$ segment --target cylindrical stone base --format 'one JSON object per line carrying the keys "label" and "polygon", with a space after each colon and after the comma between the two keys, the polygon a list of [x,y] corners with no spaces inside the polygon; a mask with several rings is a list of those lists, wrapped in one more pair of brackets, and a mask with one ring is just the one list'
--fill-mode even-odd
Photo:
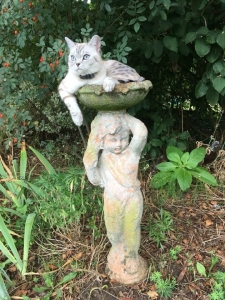
{"label": "cylindrical stone base", "polygon": [[119,254],[120,253],[116,253],[116,255],[111,255],[111,253],[109,253],[108,258],[108,262],[106,266],[106,273],[110,278],[111,280],[116,281],[122,284],[126,285],[135,284],[140,282],[146,279],[148,275],[148,267],[147,263],[139,254],[137,258],[125,258],[124,260],[124,256]]}

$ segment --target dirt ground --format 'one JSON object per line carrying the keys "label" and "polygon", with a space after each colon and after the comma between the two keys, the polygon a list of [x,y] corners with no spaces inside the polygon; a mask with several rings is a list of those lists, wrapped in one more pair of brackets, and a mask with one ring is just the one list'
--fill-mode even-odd
{"label": "dirt ground", "polygon": [[[155,271],[161,272],[163,278],[170,279],[175,276],[177,284],[170,299],[183,300],[209,300],[209,296],[213,283],[212,274],[218,270],[225,272],[225,201],[223,191],[215,188],[203,187],[202,191],[197,187],[188,193],[182,193],[173,197],[166,197],[163,192],[151,191],[143,182],[144,200],[144,210],[141,227],[142,235],[140,254],[148,261],[150,274]],[[134,300],[163,299],[157,292],[157,287],[149,278],[138,284],[130,286],[123,286],[116,282],[112,282],[105,273],[106,260],[110,245],[106,235],[103,216],[96,216],[96,222],[98,229],[98,236],[94,235],[92,230],[85,227],[85,220],[81,223],[74,224],[74,228],[69,228],[62,232],[53,232],[48,236],[42,233],[33,245],[29,260],[29,274],[26,281],[22,281],[18,276],[15,266],[7,270],[14,281],[14,285],[11,289],[11,299],[63,299],[68,300],[72,299],[83,300]],[[154,220],[161,207],[171,213],[173,221],[172,228],[166,236],[166,241],[161,243],[163,247],[157,246],[154,240],[149,236],[149,232],[146,228],[149,219]],[[200,275],[196,269],[196,262],[202,263],[207,271],[207,277]],[[180,245],[181,251],[175,260],[171,259],[170,249]],[[219,260],[210,271],[213,254],[217,256]],[[30,298],[21,298],[25,296]]]}

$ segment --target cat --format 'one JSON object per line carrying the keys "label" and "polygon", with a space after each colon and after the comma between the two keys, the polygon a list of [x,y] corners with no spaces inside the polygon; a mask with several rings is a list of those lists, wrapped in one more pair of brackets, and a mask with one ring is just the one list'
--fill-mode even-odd
{"label": "cat", "polygon": [[58,88],[59,93],[61,98],[69,110],[73,121],[77,126],[81,126],[83,122],[83,117],[75,97],[74,94],[78,89],[87,84],[103,85],[103,89],[107,92],[110,92],[114,89],[115,85],[121,82],[138,81],[143,81],[144,79],[132,68],[115,60],[102,60],[101,55],[101,41],[99,35],[94,35],[88,43],[76,43],[65,36],[66,41],[70,50],[68,58],[68,72],[65,77],[61,82]]}

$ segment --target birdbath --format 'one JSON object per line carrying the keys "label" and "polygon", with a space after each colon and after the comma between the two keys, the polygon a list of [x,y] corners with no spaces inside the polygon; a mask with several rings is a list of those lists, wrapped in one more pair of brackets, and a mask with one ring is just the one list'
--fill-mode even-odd
{"label": "birdbath", "polygon": [[126,285],[130,284],[134,284],[146,279],[148,271],[148,267],[147,263],[138,253],[140,245],[140,225],[143,209],[143,198],[140,189],[140,183],[137,177],[139,161],[142,151],[146,143],[147,135],[147,128],[143,123],[126,112],[126,109],[142,101],[147,94],[152,85],[150,81],[142,81],[116,85],[115,89],[110,93],[106,93],[101,86],[95,85],[87,85],[81,88],[77,93],[78,100],[85,105],[98,111],[97,115],[91,124],[91,131],[83,160],[87,175],[90,182],[94,185],[101,186],[104,190],[104,217],[107,231],[107,235],[112,246],[109,252],[107,259],[106,272],[110,279]]}

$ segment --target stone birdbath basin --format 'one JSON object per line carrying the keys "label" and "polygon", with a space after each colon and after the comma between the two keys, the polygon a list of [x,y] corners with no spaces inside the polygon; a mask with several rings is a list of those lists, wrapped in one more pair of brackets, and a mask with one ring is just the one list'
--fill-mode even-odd
{"label": "stone birdbath basin", "polygon": [[98,114],[92,122],[91,127],[91,131],[83,160],[89,181],[94,185],[101,186],[104,190],[104,217],[107,231],[107,235],[112,246],[107,257],[106,272],[110,279],[126,285],[134,284],[146,279],[148,271],[148,267],[147,263],[138,253],[140,245],[140,225],[143,209],[143,199],[138,178],[138,170],[139,160],[147,139],[147,128],[142,122],[127,113],[126,109],[142,101],[152,87],[151,81],[143,81],[124,84],[118,84],[112,92],[106,93],[101,86],[93,85],[88,85],[83,87],[77,92],[77,96],[80,102],[89,107],[98,110]]}
{"label": "stone birdbath basin", "polygon": [[110,93],[106,93],[101,86],[97,85],[87,85],[79,89],[77,93],[76,93],[78,98],[80,102],[88,107],[95,109],[99,111],[113,111],[124,110],[135,105],[136,104],[142,101],[152,87],[152,83],[148,80],[140,82],[132,82],[124,84],[120,84],[116,85],[114,90]]}

